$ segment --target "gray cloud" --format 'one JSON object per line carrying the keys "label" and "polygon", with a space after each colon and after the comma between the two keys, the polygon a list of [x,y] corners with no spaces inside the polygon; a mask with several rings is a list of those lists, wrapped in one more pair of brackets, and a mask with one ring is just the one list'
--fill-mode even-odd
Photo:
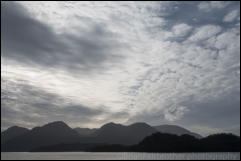
{"label": "gray cloud", "polygon": [[[14,125],[20,125],[24,124],[28,126],[28,127],[32,127],[40,124],[41,123],[43,124],[49,121],[62,120],[69,122],[75,120],[77,124],[81,121],[82,122],[86,122],[90,121],[93,117],[107,113],[104,109],[94,109],[90,107],[84,106],[80,104],[73,104],[70,100],[61,97],[53,93],[48,92],[40,88],[29,85],[27,82],[21,83],[21,80],[16,80],[12,81],[6,80],[2,77],[1,100],[1,120],[2,118],[1,127],[6,128],[9,124]],[[28,125],[29,122],[32,125]]]}
{"label": "gray cloud", "polygon": [[235,98],[236,96],[237,98],[237,93],[233,93],[233,99],[229,98],[231,97],[225,98],[220,98],[217,100],[206,102],[193,102],[192,105],[189,101],[188,105],[192,110],[189,111],[181,122],[185,122],[186,125],[194,124],[214,127],[218,128],[222,128],[226,127],[227,128],[236,125],[236,126],[240,124],[240,118],[239,120],[240,112],[240,101]]}
{"label": "gray cloud", "polygon": [[6,58],[14,60],[20,63],[24,63],[33,66],[60,68],[70,70],[88,71],[104,69],[108,69],[106,62],[116,63],[122,60],[124,58],[120,55],[121,47],[126,46],[118,41],[118,36],[110,32],[104,25],[96,23],[89,27],[89,30],[85,31],[80,29],[76,30],[77,34],[70,34],[68,33],[58,34],[49,26],[31,17],[24,7],[17,3],[11,2],[4,2],[1,7],[2,11],[1,16],[2,21],[1,30],[2,50],[1,55]]}
{"label": "gray cloud", "polygon": [[[227,133],[231,132],[237,134],[235,135],[240,135],[240,101],[238,97],[240,95],[238,91],[232,93],[227,96],[222,96],[216,100],[211,100],[204,102],[199,102],[193,97],[186,98],[186,101],[180,102],[180,107],[188,107],[188,111],[184,112],[185,116],[177,119],[182,111],[170,108],[171,112],[168,111],[164,112],[161,110],[155,110],[155,112],[150,112],[146,111],[141,113],[138,113],[126,122],[129,123],[140,121],[147,122],[152,125],[167,124],[177,124],[187,128],[193,131],[195,131],[205,136],[211,133],[227,132]],[[169,120],[164,119],[167,117],[170,117]],[[171,118],[171,122],[169,121]],[[166,109],[169,110],[169,108]]]}
{"label": "gray cloud", "polygon": [[234,10],[232,11],[225,16],[223,20],[225,22],[231,22],[235,20],[237,17],[239,13],[240,15],[239,10]]}
{"label": "gray cloud", "polygon": [[[197,27],[201,25],[213,24],[220,25],[223,27],[229,27],[229,24],[224,23],[223,21],[223,17],[226,16],[227,12],[238,8],[240,11],[240,2],[236,1],[236,2],[192,2],[188,1],[190,2],[179,2],[173,3],[172,7],[168,10],[168,14],[164,17],[169,20],[165,27],[169,30],[174,24],[185,23],[189,25]],[[200,9],[200,6],[204,5],[203,9]],[[163,14],[160,14],[161,18]]]}
{"label": "gray cloud", "polygon": [[23,126],[30,128],[44,124],[51,121],[62,120],[74,127],[77,126],[82,126],[87,123],[96,122],[96,117],[100,116],[104,116],[104,118],[98,121],[98,125],[109,122],[110,120],[121,119],[129,117],[128,112],[120,111],[122,112],[111,112],[110,107],[103,106],[95,107],[95,108],[76,103],[73,103],[71,99],[65,98],[55,93],[48,92],[44,89],[33,86],[28,82],[22,80],[16,79],[10,80],[2,77],[1,80],[1,126],[2,130],[14,125]]}

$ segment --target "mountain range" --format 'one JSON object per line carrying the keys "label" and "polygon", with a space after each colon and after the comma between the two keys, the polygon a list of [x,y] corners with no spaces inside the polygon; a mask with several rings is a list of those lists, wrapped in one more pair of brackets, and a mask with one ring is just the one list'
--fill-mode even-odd
{"label": "mountain range", "polygon": [[[167,133],[179,135],[188,134],[193,136],[197,138],[202,138],[202,136],[201,135],[190,131],[182,127],[175,125],[167,125],[151,126],[145,123],[135,123],[129,126],[125,126],[120,124],[116,124],[112,122],[110,123],[108,123],[102,126],[102,128],[111,127],[111,129],[118,128],[118,127],[124,129],[126,127],[133,127],[137,126],[141,127],[143,124],[143,128],[146,127],[153,130],[157,132]],[[92,136],[97,134],[95,133],[101,133],[95,131],[103,131],[103,129],[101,130],[97,128],[92,129],[88,128],[81,128],[77,127],[79,128],[73,128],[82,136]]]}
{"label": "mountain range", "polygon": [[[59,122],[55,122],[47,124],[41,127],[36,127],[29,131],[23,134],[17,136],[9,140],[5,141],[5,138],[1,139],[4,142],[1,142],[1,151],[20,151],[24,152],[36,147],[43,146],[51,145],[68,142],[68,143],[72,143],[79,139],[79,135],[78,133],[63,122],[57,121]],[[10,133],[9,129],[4,132],[9,133]]]}
{"label": "mountain range", "polygon": [[[185,134],[180,136],[173,134],[161,133],[157,132],[147,137],[137,144],[129,146],[125,145],[116,144],[108,145],[101,145],[94,147],[90,147],[85,151],[94,152],[176,152],[174,153],[181,152],[240,152],[240,137],[236,136],[232,134],[219,134],[211,135],[207,137],[199,139],[193,136]],[[41,151],[44,149],[36,149],[36,151]]]}
{"label": "mountain range", "polygon": [[30,131],[29,129],[16,126],[12,126],[14,127],[11,127],[5,131],[1,133],[1,143],[5,142],[9,140],[13,139],[13,138],[26,133]]}
{"label": "mountain range", "polygon": [[180,136],[186,134],[198,139],[202,138],[202,136],[198,134],[191,132],[184,128],[174,125],[169,125],[151,126],[145,123],[135,123],[128,126],[111,122],[104,125],[97,129],[80,128],[76,128],[72,129],[65,123],[61,121],[57,121],[55,122],[49,123],[41,127],[36,127],[30,130],[25,128],[17,127],[12,127],[1,133],[1,151],[18,152],[23,152],[30,151],[37,148],[41,147],[45,147],[58,145],[62,145],[66,146],[70,145],[78,147],[87,147],[89,148],[94,147],[98,144],[99,145],[109,145],[118,144],[126,146],[134,145],[140,143],[144,139],[149,136],[157,132],[173,134]]}

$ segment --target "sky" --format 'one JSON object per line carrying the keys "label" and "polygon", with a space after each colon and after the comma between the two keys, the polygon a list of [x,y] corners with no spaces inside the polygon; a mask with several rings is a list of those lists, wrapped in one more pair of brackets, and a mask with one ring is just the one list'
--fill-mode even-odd
{"label": "sky", "polygon": [[84,127],[95,128],[109,122],[121,123],[127,125],[137,122],[145,122],[151,125],[172,124],[182,126],[192,131],[205,135],[223,132],[229,132],[240,135],[240,2],[222,1],[209,2],[205,1],[201,2],[157,2],[67,2],[1,2],[1,131],[13,125],[22,126],[29,128],[42,125],[53,121],[62,120],[72,127]]}

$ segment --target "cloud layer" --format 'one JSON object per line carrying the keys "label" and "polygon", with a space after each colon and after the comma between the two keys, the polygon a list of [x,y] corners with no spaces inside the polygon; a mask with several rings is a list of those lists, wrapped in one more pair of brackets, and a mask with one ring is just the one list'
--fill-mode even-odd
{"label": "cloud layer", "polygon": [[60,68],[68,70],[79,70],[86,71],[97,70],[101,68],[105,68],[104,62],[108,59],[112,61],[121,61],[122,57],[118,52],[126,45],[117,41],[119,36],[105,29],[105,26],[97,24],[91,24],[91,27],[87,29],[79,28],[76,32],[78,33],[66,33],[58,34],[49,26],[31,17],[24,7],[16,3],[7,2],[2,5],[2,15],[1,17],[3,22],[1,31],[2,35],[2,52],[6,58],[9,58],[28,65],[53,68]]}
{"label": "cloud layer", "polygon": [[232,132],[239,134],[240,126],[240,2],[118,2],[114,3],[110,2],[52,2],[47,3],[39,2],[4,2],[1,7],[2,11],[1,18],[1,35],[2,46],[1,55],[1,81],[2,129],[15,124],[31,127],[53,120],[64,120],[72,126],[82,126],[97,127],[106,122],[113,121],[129,124],[138,121],[144,121],[154,125],[163,124],[178,124],[205,135],[216,132]]}

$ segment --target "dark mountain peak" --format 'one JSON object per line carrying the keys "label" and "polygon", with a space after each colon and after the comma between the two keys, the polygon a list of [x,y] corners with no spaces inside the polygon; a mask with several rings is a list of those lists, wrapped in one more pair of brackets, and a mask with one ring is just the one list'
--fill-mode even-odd
{"label": "dark mountain peak", "polygon": [[26,133],[30,131],[29,129],[17,126],[13,126],[9,128],[1,133],[1,143],[5,142],[13,138]]}
{"label": "dark mountain peak", "polygon": [[219,134],[214,134],[210,135],[203,139],[204,140],[213,140],[217,139],[221,140],[236,139],[240,139],[240,137],[235,135],[231,133],[221,133]]}
{"label": "dark mountain peak", "polygon": [[13,127],[9,127],[6,131],[13,130],[27,130],[29,129],[17,126],[11,126]]}
{"label": "dark mountain peak", "polygon": [[115,122],[111,122],[109,123],[108,123],[102,126],[100,129],[112,128],[123,127],[123,125],[114,123]]}
{"label": "dark mountain peak", "polygon": [[67,124],[65,122],[61,121],[53,121],[55,122],[51,122],[45,125],[60,125],[67,126]]}
{"label": "dark mountain peak", "polygon": [[112,122],[108,122],[110,123],[107,123],[104,125],[103,126],[107,125],[105,126],[112,126],[117,125],[119,124]]}
{"label": "dark mountain peak", "polygon": [[74,133],[79,134],[76,131],[71,128],[65,123],[62,121],[54,121],[56,122],[52,122],[44,125],[40,127],[36,127],[31,130],[31,133],[37,134],[41,134],[39,133],[46,135],[66,135]]}
{"label": "dark mountain peak", "polygon": [[20,127],[18,126],[13,126],[11,127],[10,127],[6,130],[16,129]]}
{"label": "dark mountain peak", "polygon": [[12,139],[7,142],[2,147],[4,148],[3,151],[29,151],[30,149],[42,146],[52,145],[60,143],[78,142],[79,138],[79,134],[74,130],[68,126],[68,125],[61,121],[55,121],[57,122],[52,122],[47,124],[40,127],[33,128],[33,129],[25,134],[19,136]]}
{"label": "dark mountain peak", "polygon": [[16,134],[21,133],[28,132],[29,130],[29,129],[17,126],[13,126],[2,132],[3,133],[18,133]]}
{"label": "dark mountain peak", "polygon": [[95,131],[94,135],[98,137],[100,141],[104,143],[118,144],[123,144],[128,145],[137,143],[143,139],[145,137],[157,131],[155,129],[147,124],[145,123],[135,123],[131,125],[125,126],[127,125],[118,124],[111,122],[104,125],[99,129]]}
{"label": "dark mountain peak", "polygon": [[127,125],[118,124],[113,122],[109,122],[111,123],[108,123],[102,126],[101,129],[106,128],[115,128],[126,127],[124,128],[135,127],[139,128],[142,127],[148,127],[153,128],[151,126],[146,123],[142,122],[132,123],[134,124],[129,125],[125,126]]}
{"label": "dark mountain peak", "polygon": [[43,128],[66,128],[70,129],[70,128],[67,124],[62,121],[54,121],[56,122],[52,122],[47,124],[42,127]]}

